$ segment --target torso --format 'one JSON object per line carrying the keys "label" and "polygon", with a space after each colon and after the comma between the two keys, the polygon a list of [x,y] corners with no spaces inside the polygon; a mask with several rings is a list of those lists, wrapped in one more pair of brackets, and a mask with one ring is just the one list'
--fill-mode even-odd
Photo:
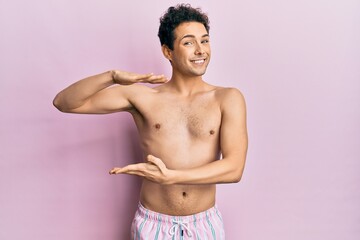
{"label": "torso", "polygon": [[[132,99],[132,104],[135,109],[131,111],[140,135],[142,148],[145,156],[151,154],[163,160],[168,169],[184,169],[197,167],[213,161],[220,158],[220,146],[219,137],[221,122],[221,112],[218,92],[222,89],[214,86],[208,85],[205,90],[190,97],[183,97],[163,90],[161,86],[153,89],[150,88],[146,93]],[[212,207],[215,202],[215,185],[211,184],[203,185],[161,185],[144,179],[140,196],[141,203],[148,209],[170,215],[188,215],[203,211]]]}

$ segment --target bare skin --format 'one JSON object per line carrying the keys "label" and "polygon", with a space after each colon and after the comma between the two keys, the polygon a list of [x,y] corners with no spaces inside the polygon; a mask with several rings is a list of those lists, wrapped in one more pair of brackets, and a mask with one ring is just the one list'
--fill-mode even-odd
{"label": "bare skin", "polygon": [[[241,93],[236,89],[213,86],[203,81],[202,76],[205,72],[211,56],[209,37],[203,25],[196,22],[190,22],[179,25],[175,30],[176,37],[173,51],[164,45],[162,49],[165,57],[171,61],[173,72],[170,82],[162,75],[145,74],[145,75],[114,70],[78,81],[58,94],[54,100],[54,105],[63,112],[80,113],[97,113],[101,114],[126,111],[132,114],[140,135],[141,143],[144,155],[144,162],[121,167],[116,167],[110,170],[110,174],[131,174],[143,177],[143,182],[140,195],[140,201],[147,209],[170,215],[188,215],[200,212],[210,208],[215,204],[216,183],[231,183],[240,181],[244,169],[247,147],[246,112],[245,102]],[[154,88],[150,88],[136,83],[142,82],[153,83],[164,83]]]}

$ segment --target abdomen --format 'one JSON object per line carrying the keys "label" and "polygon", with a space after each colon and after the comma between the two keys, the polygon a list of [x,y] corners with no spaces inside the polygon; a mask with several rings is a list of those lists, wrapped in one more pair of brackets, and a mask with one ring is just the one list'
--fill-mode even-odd
{"label": "abdomen", "polygon": [[140,198],[141,203],[147,208],[153,211],[159,212],[164,214],[181,216],[188,215],[204,211],[214,206],[215,200],[216,187],[214,184],[198,185],[162,185],[151,182],[145,179],[142,186]]}

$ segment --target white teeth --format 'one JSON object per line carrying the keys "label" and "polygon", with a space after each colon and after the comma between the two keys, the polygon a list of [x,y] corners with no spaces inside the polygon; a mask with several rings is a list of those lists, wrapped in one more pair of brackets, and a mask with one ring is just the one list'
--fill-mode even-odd
{"label": "white teeth", "polygon": [[203,63],[205,60],[203,59],[201,60],[194,60],[193,62],[197,64]]}

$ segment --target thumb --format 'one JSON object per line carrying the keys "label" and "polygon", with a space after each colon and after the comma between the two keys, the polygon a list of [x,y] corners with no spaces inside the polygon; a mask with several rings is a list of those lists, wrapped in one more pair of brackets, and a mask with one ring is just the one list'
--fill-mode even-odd
{"label": "thumb", "polygon": [[153,163],[157,165],[156,163],[158,158],[154,157],[154,156],[149,154],[148,156],[147,154],[147,161]]}
{"label": "thumb", "polygon": [[147,161],[159,167],[161,171],[162,170],[163,170],[165,166],[165,165],[161,159],[156,157],[152,155],[148,155],[147,157]]}

